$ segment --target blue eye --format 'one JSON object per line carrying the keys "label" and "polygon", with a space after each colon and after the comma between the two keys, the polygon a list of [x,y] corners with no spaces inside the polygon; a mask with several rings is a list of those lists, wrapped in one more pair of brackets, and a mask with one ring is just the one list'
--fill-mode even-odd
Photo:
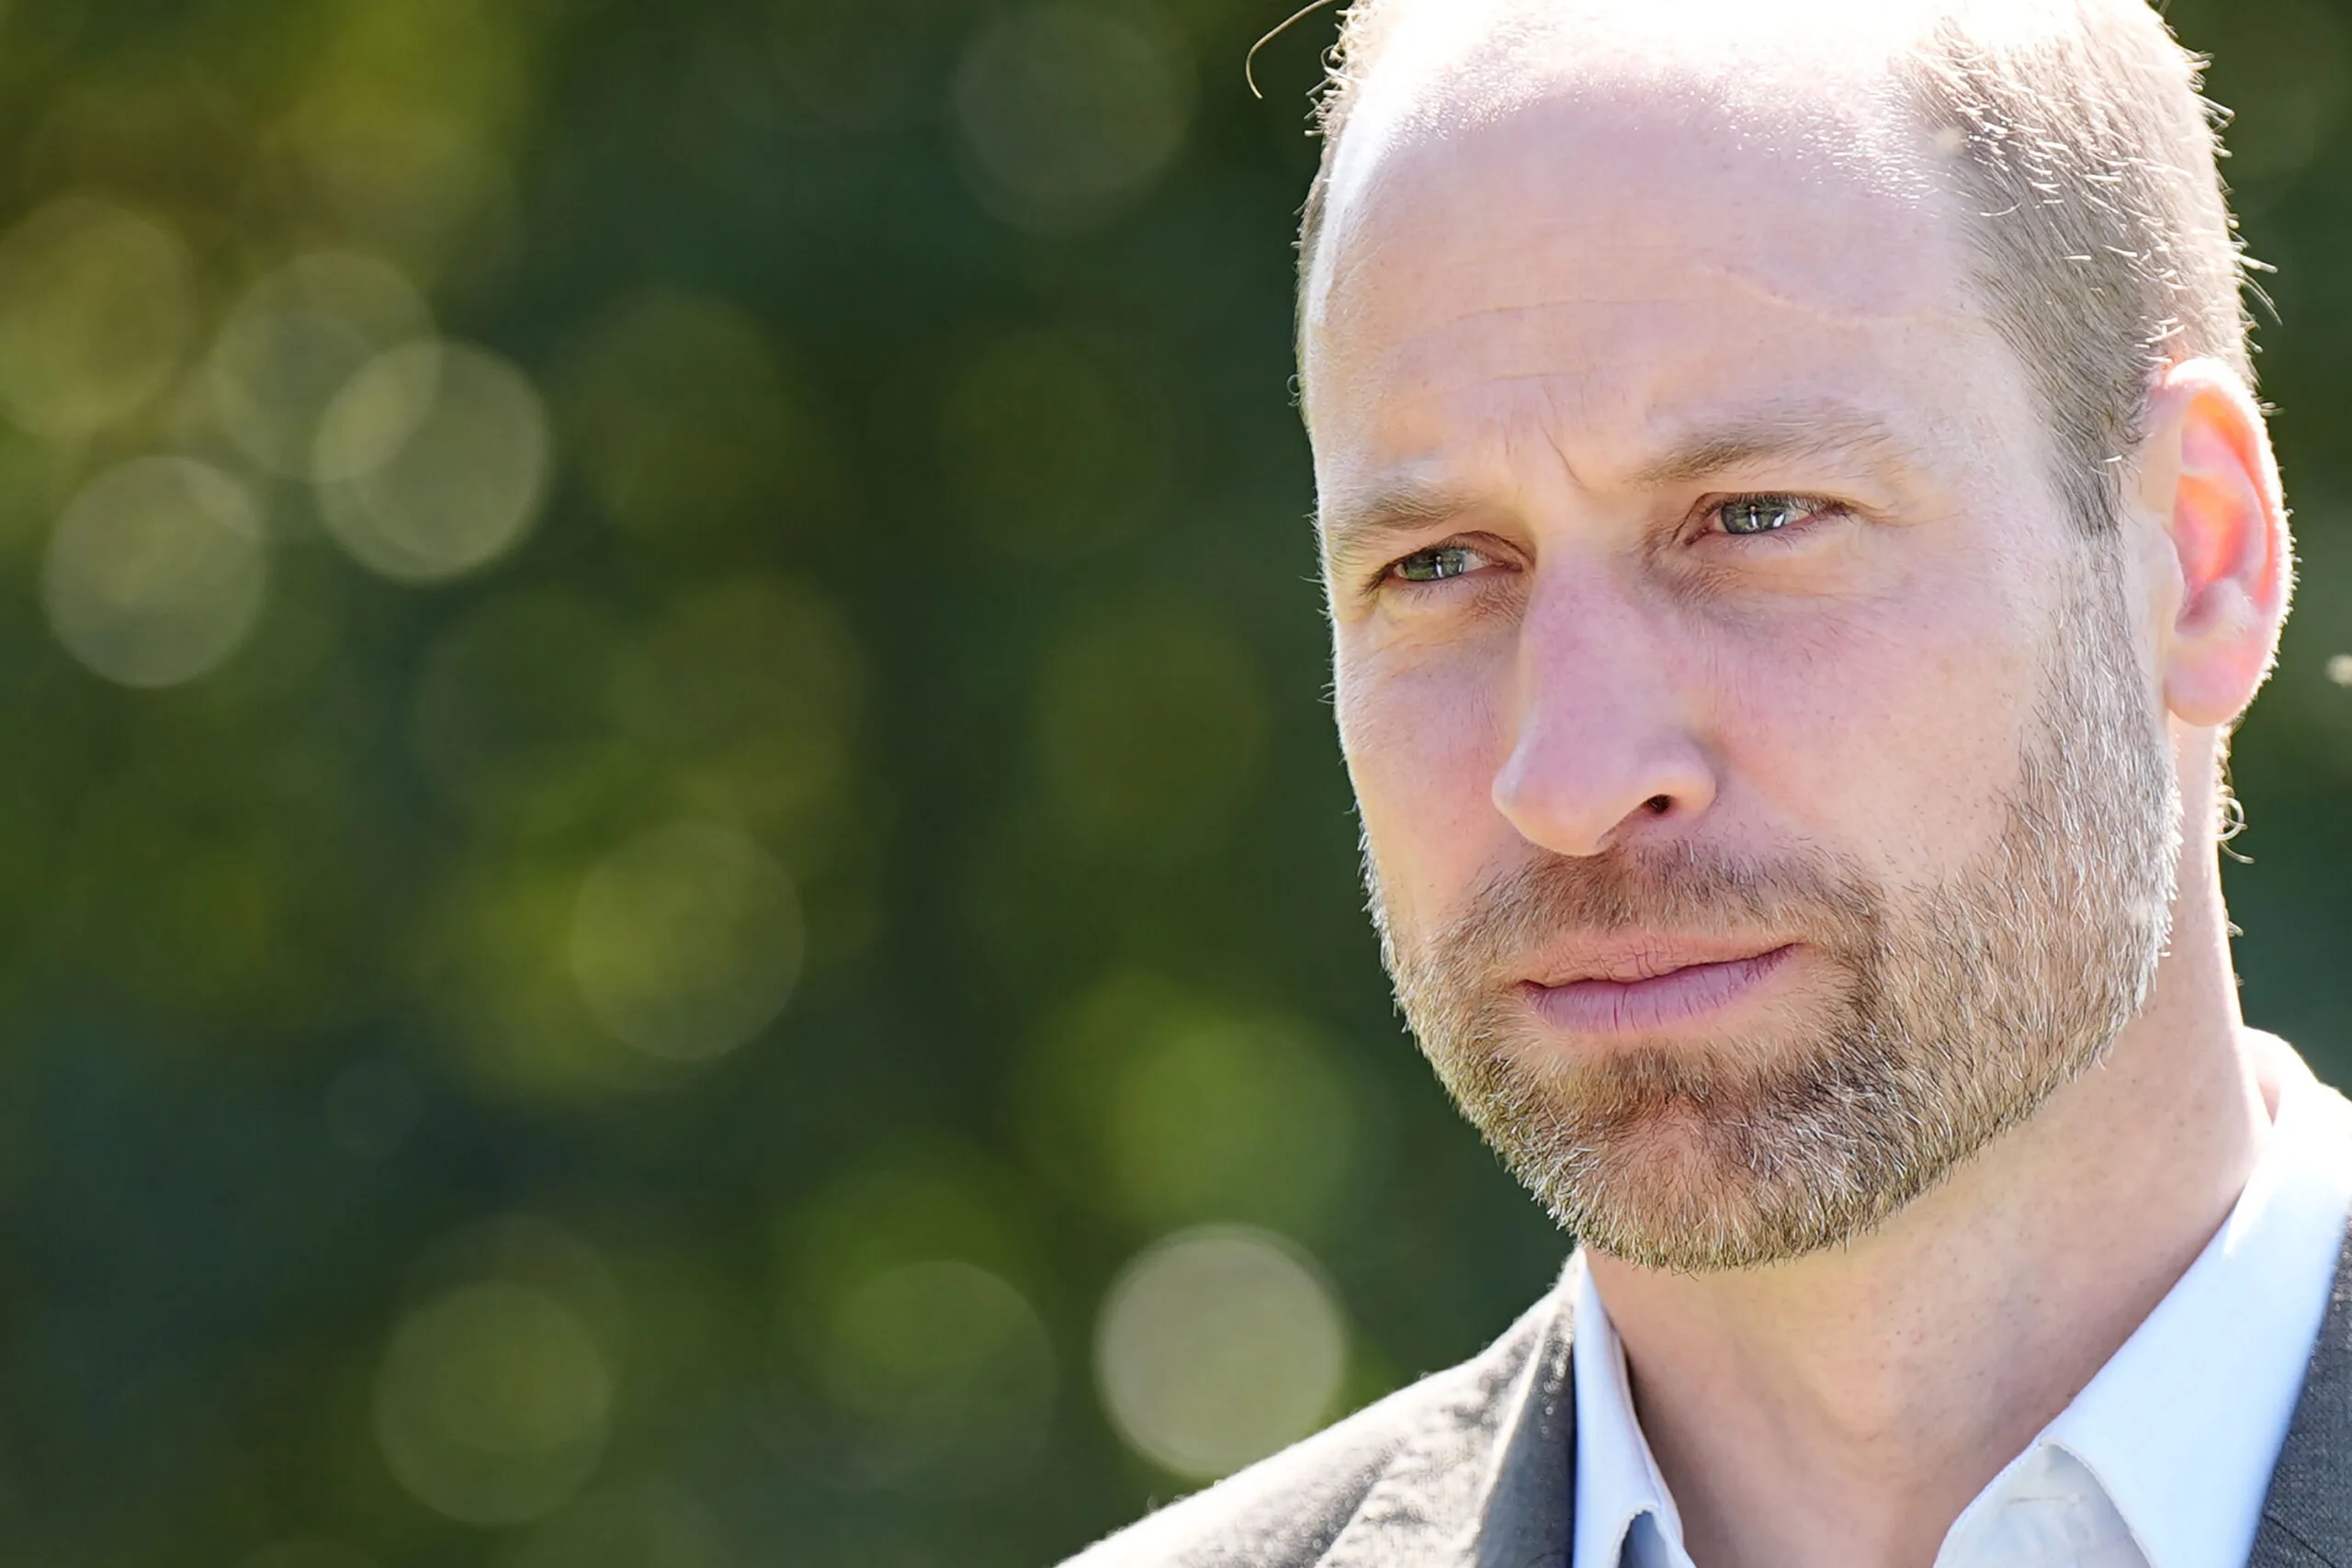
{"label": "blue eye", "polygon": [[1434,582],[1464,575],[1476,569],[1483,559],[1476,551],[1463,546],[1442,546],[1417,552],[1397,561],[1391,570],[1399,581],[1415,583]]}
{"label": "blue eye", "polygon": [[1822,509],[1816,504],[1793,496],[1744,496],[1724,502],[1714,509],[1725,533],[1738,536],[1750,536],[1781,531]]}

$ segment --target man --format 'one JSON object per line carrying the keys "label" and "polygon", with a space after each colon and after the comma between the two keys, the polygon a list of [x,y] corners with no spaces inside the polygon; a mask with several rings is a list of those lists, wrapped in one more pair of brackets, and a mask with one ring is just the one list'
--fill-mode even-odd
{"label": "man", "polygon": [[2352,1564],[2352,1291],[2330,1298],[2352,1196],[2352,1110],[2238,1015],[2215,854],[2224,742],[2272,660],[2291,576],[2284,508],[2248,367],[2237,254],[2192,64],[2141,0],[1360,0],[1347,19],[1303,247],[1301,362],[1335,647],[1337,707],[1385,955],[1408,1021],[1463,1110],[1582,1245],[1555,1292],[1490,1349],[1096,1547],[1084,1565],[2092,1565]]}

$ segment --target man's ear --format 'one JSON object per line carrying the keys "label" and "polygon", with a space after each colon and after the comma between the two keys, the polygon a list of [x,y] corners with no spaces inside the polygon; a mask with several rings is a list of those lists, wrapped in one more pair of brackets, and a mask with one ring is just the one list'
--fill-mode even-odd
{"label": "man's ear", "polygon": [[2161,671],[2167,706],[2183,723],[2200,728],[2226,727],[2243,714],[2270,667],[2293,581],[2291,549],[2278,474],[2260,411],[2240,376],[2217,361],[2200,358],[2172,365],[2152,390],[2140,474],[2141,502],[2167,534],[2177,591],[2170,626],[2160,628]]}

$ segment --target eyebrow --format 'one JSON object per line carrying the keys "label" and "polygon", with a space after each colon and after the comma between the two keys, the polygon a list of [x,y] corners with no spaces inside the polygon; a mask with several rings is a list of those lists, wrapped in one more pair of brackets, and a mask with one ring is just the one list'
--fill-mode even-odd
{"label": "eyebrow", "polygon": [[[1621,482],[1630,490],[1657,490],[1690,485],[1729,471],[1767,462],[1829,457],[1858,457],[1874,477],[1916,468],[1916,453],[1882,419],[1840,403],[1764,411],[1698,431],[1635,469]],[[1343,567],[1375,556],[1384,546],[1491,506],[1490,499],[1464,486],[1396,478],[1324,510],[1317,519],[1327,564]]]}
{"label": "eyebrow", "polygon": [[1366,494],[1323,511],[1317,520],[1326,561],[1334,565],[1355,562],[1377,554],[1392,540],[1420,534],[1477,508],[1479,502],[1468,490],[1412,480],[1393,480]]}
{"label": "eyebrow", "polygon": [[1766,461],[1829,457],[1860,457],[1876,474],[1915,467],[1915,453],[1883,420],[1841,403],[1767,412],[1700,433],[1634,471],[1627,482],[1631,488],[1650,489],[1693,483],[1736,468]]}

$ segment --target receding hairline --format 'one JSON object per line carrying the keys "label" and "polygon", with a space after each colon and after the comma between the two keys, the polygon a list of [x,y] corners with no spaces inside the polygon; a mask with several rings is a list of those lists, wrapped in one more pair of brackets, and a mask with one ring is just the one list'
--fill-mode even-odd
{"label": "receding hairline", "polygon": [[[1838,125],[1865,144],[1817,142],[1820,159],[1849,166],[1871,183],[1896,184],[1890,173],[1906,161],[1901,142],[1926,140],[1891,66],[1898,50],[1923,42],[1895,28],[1877,28],[1878,50],[1848,39],[1836,41],[1829,62],[1809,50],[1788,49],[1774,62],[1742,60],[1743,79],[1726,84],[1718,67],[1734,55],[1735,41],[1711,35],[1684,49],[1667,29],[1616,28],[1588,37],[1576,24],[1604,10],[1581,0],[1486,0],[1456,13],[1447,2],[1432,6],[1411,0],[1359,0],[1350,18],[1442,17],[1442,26],[1375,28],[1368,58],[1361,44],[1336,69],[1323,108],[1326,157],[1306,212],[1301,260],[1302,290],[1315,287],[1318,244],[1335,229],[1334,189],[1363,182],[1382,164],[1415,144],[1470,133],[1556,97],[1626,89],[1719,108],[1729,118],[1763,129],[1774,111],[1738,101],[1742,94],[1760,101],[1785,88],[1805,93],[1801,120]],[[1822,89],[1830,81],[1885,85],[1883,93],[1838,95]],[[1541,17],[1541,28],[1502,26],[1483,32],[1479,20]],[[1826,8],[1842,8],[1848,0],[1823,0]],[[1713,12],[1713,0],[1698,0],[1697,9]]]}
{"label": "receding hairline", "polygon": [[[2119,460],[2137,444],[2147,388],[2165,362],[2209,355],[2253,383],[2240,250],[2217,172],[2216,111],[2199,94],[2200,66],[2142,0],[1885,0],[1873,30],[1836,49],[1849,67],[1871,68],[1891,89],[1890,130],[1934,148],[1933,176],[1961,205],[1973,301],[2027,368],[2052,427],[2055,481],[2085,526],[2098,532],[2114,521]],[[1595,27],[1607,46],[1598,62],[1611,73],[1648,67],[1664,73],[1743,58],[1690,35],[1693,21],[1742,16],[1741,39],[1773,41],[1785,8],[1766,21],[1713,0],[1357,0],[1346,14],[1323,101],[1324,158],[1307,200],[1301,229],[1299,355],[1304,391],[1308,329],[1328,238],[1334,175],[1357,109],[1397,40],[1452,45],[1456,61],[1486,60],[1534,42],[1554,51],[1553,60],[1511,62],[1499,87],[1461,71],[1442,87],[1457,101],[1490,89],[1489,104],[1555,81],[1560,46]],[[1814,0],[1804,15],[1864,16],[1855,0]],[[1375,111],[1394,118],[1402,111],[1374,96]],[[1646,51],[1619,48],[1631,36]]]}
{"label": "receding hairline", "polygon": [[2143,0],[1793,0],[1764,10],[1748,0],[1349,0],[1318,106],[1317,124],[1329,152],[1341,142],[1377,78],[1392,80],[1419,62],[1424,85],[1456,107],[1509,104],[1514,77],[1521,92],[1587,78],[1650,76],[1661,84],[1696,81],[1708,65],[1736,64],[1746,75],[1734,87],[1770,78],[1778,68],[1803,67],[1792,75],[1836,73],[1900,83],[1959,39],[1988,58],[2013,56],[2082,33],[2159,35],[2194,74],[2202,62],[2174,45],[2165,22]]}

